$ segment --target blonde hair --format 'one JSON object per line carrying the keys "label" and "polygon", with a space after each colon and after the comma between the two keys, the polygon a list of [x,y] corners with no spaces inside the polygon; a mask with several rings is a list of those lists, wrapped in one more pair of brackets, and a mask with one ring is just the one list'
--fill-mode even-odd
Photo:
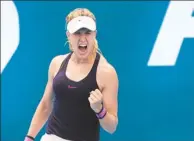
{"label": "blonde hair", "polygon": [[[70,21],[74,18],[78,17],[79,16],[86,16],[91,17],[96,23],[96,19],[94,15],[89,9],[83,8],[77,8],[75,9],[68,14],[66,18],[66,26],[69,22]],[[94,51],[93,53],[97,52],[101,54],[102,54],[102,53],[99,48],[97,39],[95,39],[94,42]],[[70,43],[69,44],[69,48],[72,52],[72,47]],[[69,42],[68,40],[66,43]]]}

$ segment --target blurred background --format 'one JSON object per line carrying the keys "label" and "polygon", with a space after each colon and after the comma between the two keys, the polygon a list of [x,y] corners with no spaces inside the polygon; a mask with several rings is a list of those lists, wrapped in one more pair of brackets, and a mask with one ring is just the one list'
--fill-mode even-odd
{"label": "blurred background", "polygon": [[[65,19],[68,13],[76,8],[88,8],[94,13],[97,19],[97,38],[101,51],[110,63],[114,66],[117,71],[119,79],[119,95],[118,93],[119,105],[118,115],[119,117],[119,124],[116,132],[112,136],[101,129],[101,141],[194,141],[194,45],[194,38],[186,39],[183,41],[179,55],[175,66],[168,67],[152,67],[146,66],[169,4],[169,1],[157,2],[152,1],[146,2],[141,1],[137,2],[130,1],[122,2],[113,1],[111,2],[89,2],[47,1],[28,1],[14,1],[19,17],[19,43],[17,49],[1,74],[1,141],[22,141],[28,130],[32,117],[39,102],[43,94],[47,80],[48,69],[50,62],[55,55],[69,53],[68,45],[64,46],[67,39],[65,33]],[[43,128],[36,138],[36,141],[40,140],[40,138],[45,131]]]}

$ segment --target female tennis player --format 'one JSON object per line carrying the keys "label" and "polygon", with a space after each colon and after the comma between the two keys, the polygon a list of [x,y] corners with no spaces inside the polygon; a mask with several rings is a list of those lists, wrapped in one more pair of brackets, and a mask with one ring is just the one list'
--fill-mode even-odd
{"label": "female tennis player", "polygon": [[106,131],[111,134],[115,132],[118,124],[118,98],[117,100],[119,86],[117,73],[115,69],[105,58],[100,52],[96,38],[97,31],[96,26],[96,18],[92,12],[85,8],[79,8],[70,12],[66,18],[67,28],[66,34],[69,42],[70,52],[64,55],[59,55],[53,58],[50,64],[48,72],[48,81],[46,85],[45,91],[37,108],[32,119],[28,132],[25,138],[25,141],[33,141],[46,122],[46,133],[41,137],[41,141],[100,141],[100,126]]}

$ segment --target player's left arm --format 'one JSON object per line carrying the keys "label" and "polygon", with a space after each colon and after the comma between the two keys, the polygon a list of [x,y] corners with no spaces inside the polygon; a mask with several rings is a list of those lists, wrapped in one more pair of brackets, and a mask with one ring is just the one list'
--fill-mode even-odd
{"label": "player's left arm", "polygon": [[118,77],[116,71],[113,66],[112,67],[109,63],[108,66],[104,68],[100,75],[103,80],[102,82],[103,86],[103,88],[101,92],[102,94],[103,107],[106,109],[107,113],[103,119],[99,119],[100,123],[104,130],[112,134],[113,133],[115,132],[118,124],[118,118],[117,114],[118,110],[118,90],[119,84]]}

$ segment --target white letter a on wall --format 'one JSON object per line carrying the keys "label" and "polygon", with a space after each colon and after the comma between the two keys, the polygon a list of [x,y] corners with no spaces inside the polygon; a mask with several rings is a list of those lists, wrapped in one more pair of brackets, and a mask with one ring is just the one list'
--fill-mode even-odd
{"label": "white letter a on wall", "polygon": [[152,51],[148,62],[148,66],[174,66],[176,63],[177,58],[179,54],[180,49],[182,45],[184,38],[194,38],[194,17],[192,17],[192,14],[194,10],[194,1],[171,1],[165,15],[164,20],[162,24],[158,35]]}

